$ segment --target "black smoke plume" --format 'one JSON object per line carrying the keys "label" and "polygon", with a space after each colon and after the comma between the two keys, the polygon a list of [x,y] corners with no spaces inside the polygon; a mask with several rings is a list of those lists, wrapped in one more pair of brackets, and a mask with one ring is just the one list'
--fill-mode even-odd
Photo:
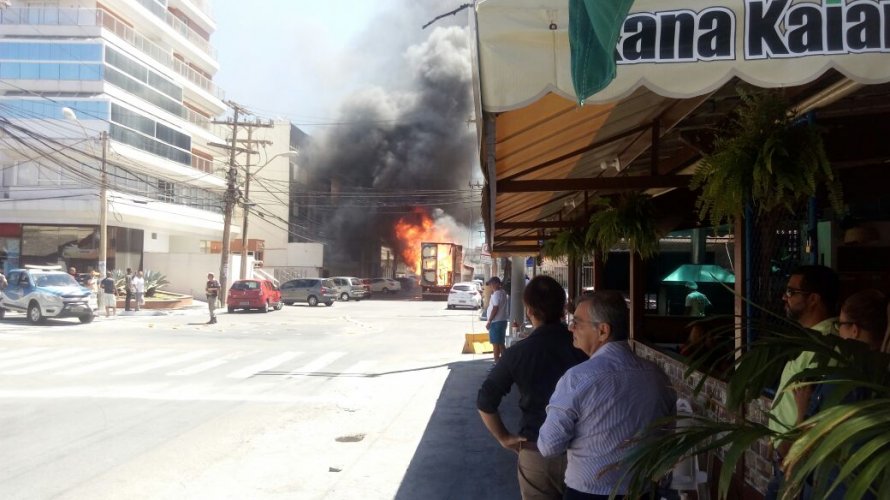
{"label": "black smoke plume", "polygon": [[[331,272],[367,273],[375,251],[382,243],[399,251],[392,229],[399,217],[411,212],[412,206],[422,206],[431,213],[438,208],[462,218],[468,204],[456,202],[462,195],[429,195],[426,190],[466,190],[476,161],[471,68],[471,48],[468,29],[456,26],[440,27],[422,32],[427,38],[408,47],[402,54],[403,68],[399,82],[390,82],[396,90],[377,87],[364,89],[348,97],[339,109],[339,125],[317,135],[303,158],[316,185],[332,190],[329,203],[318,201],[320,208],[316,213],[322,225],[321,236],[329,243],[327,250]],[[394,192],[403,193],[397,196],[388,196]]]}

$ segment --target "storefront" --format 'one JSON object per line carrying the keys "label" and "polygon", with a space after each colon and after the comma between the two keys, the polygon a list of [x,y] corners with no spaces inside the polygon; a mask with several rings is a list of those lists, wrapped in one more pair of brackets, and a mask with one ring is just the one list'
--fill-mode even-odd
{"label": "storefront", "polygon": [[[66,269],[74,267],[82,273],[97,269],[99,253],[99,230],[97,226],[77,226],[0,224],[0,263],[5,273],[10,269],[27,265],[59,265]],[[129,268],[141,269],[143,260],[143,244],[144,234],[142,230],[118,227],[108,227],[107,266],[108,270]]]}

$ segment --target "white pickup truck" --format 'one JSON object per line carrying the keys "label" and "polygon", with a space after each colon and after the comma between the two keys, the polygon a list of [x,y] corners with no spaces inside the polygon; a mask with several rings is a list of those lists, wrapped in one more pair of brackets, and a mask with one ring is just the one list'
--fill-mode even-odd
{"label": "white pickup truck", "polygon": [[68,274],[57,269],[13,269],[7,276],[8,286],[0,292],[0,319],[4,318],[6,310],[26,313],[28,320],[33,324],[40,324],[47,318],[59,318],[76,317],[83,323],[90,323],[94,318],[98,306],[90,290],[81,286]]}

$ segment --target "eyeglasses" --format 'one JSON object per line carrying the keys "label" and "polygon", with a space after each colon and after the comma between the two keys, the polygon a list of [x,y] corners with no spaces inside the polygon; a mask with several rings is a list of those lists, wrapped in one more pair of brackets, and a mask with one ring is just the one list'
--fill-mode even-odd
{"label": "eyeglasses", "polygon": [[841,326],[851,326],[856,324],[856,322],[852,321],[841,321],[837,320],[833,322],[833,327],[835,330],[839,330]]}
{"label": "eyeglasses", "polygon": [[812,292],[805,290],[794,288],[790,287],[786,288],[783,294],[785,297],[789,298],[797,294],[801,294],[806,295],[811,294]]}
{"label": "eyeglasses", "polygon": [[571,315],[568,322],[568,328],[573,328],[582,323],[586,323],[592,326],[600,324],[602,322],[579,319]]}

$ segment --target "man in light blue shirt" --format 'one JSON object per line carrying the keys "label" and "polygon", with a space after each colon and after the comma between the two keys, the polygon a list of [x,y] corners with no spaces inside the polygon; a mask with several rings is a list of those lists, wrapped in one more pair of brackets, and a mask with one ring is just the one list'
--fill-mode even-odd
{"label": "man in light blue shirt", "polygon": [[567,488],[563,499],[606,499],[613,490],[620,495],[626,493],[626,485],[619,483],[626,470],[617,464],[629,450],[628,443],[652,423],[675,412],[676,395],[666,375],[654,364],[635,355],[627,342],[629,331],[628,310],[622,294],[612,291],[600,291],[580,299],[569,325],[575,346],[586,353],[590,359],[568,370],[559,381],[547,407],[547,418],[540,430],[537,445],[541,455],[550,456],[567,451],[568,464],[565,479]]}

